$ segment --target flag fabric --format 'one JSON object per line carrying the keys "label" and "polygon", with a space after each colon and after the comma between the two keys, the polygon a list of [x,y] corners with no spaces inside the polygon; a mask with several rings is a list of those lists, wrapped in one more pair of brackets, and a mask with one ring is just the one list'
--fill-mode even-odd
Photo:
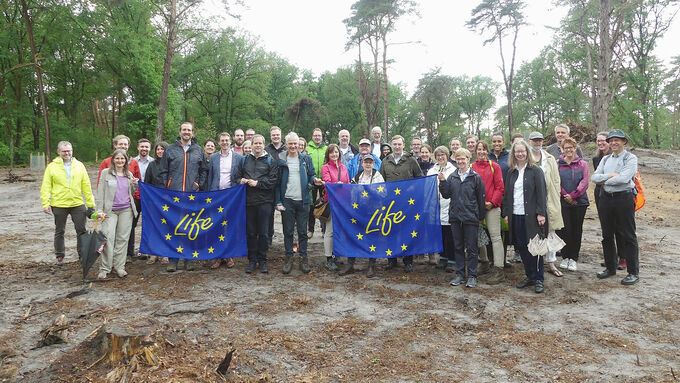
{"label": "flag fabric", "polygon": [[441,252],[443,248],[441,230],[437,175],[406,180],[361,185],[326,183],[332,215],[333,237],[333,253],[338,256],[368,258],[389,258],[437,252]]}
{"label": "flag fabric", "polygon": [[140,247],[140,253],[165,257],[191,259],[209,259],[239,257],[247,257],[245,199],[245,184],[228,189],[208,192],[184,192],[158,188],[146,183],[139,182],[142,210],[142,231]]}

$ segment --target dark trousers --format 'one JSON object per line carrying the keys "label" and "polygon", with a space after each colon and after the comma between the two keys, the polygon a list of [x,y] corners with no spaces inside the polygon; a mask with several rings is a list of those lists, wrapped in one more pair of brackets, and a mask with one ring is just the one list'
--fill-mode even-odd
{"label": "dark trousers", "polygon": [[284,198],[283,203],[285,210],[281,212],[284,238],[285,253],[286,258],[293,257],[293,248],[295,227],[297,226],[298,241],[299,243],[298,254],[303,258],[307,258],[307,247],[308,241],[306,229],[306,223],[309,213],[309,204],[305,204],[301,201],[292,200],[288,198]]}
{"label": "dark trousers", "polygon": [[[403,259],[404,266],[405,265],[413,264],[413,256],[404,256]],[[397,261],[397,258],[389,258],[388,260],[388,264],[392,265],[396,265]]]}
{"label": "dark trousers", "polygon": [[128,244],[127,252],[127,256],[133,257],[135,254],[135,230],[138,222],[141,215],[142,208],[140,199],[133,198],[133,200],[137,210],[137,215],[133,217],[132,225],[129,239]]}
{"label": "dark trousers", "polygon": [[636,232],[634,194],[632,192],[618,193],[611,195],[605,192],[601,197],[599,203],[599,213],[602,230],[602,243],[606,267],[611,272],[615,272],[617,267],[617,247],[614,236],[621,236],[621,244],[620,248],[627,263],[627,270],[629,274],[639,275],[639,252]]}
{"label": "dark trousers", "polygon": [[[600,217],[600,222],[602,226],[602,221],[600,211],[601,211],[600,204],[600,197],[602,190],[602,185],[596,185],[594,193],[595,201],[598,213],[598,217]],[[617,255],[619,259],[625,259],[623,255],[623,243],[621,234],[615,234],[615,239],[616,249]]]}
{"label": "dark trousers", "polygon": [[456,267],[456,274],[465,277],[466,273],[466,249],[467,251],[467,271],[468,277],[477,277],[478,265],[478,236],[479,224],[469,224],[456,221],[451,223],[451,229],[453,238]]}
{"label": "dark trousers", "polygon": [[246,224],[247,240],[248,258],[250,262],[266,262],[266,255],[269,245],[269,241],[268,232],[270,219],[269,219],[272,207],[271,202],[254,206],[246,206]]}
{"label": "dark trousers", "polygon": [[525,270],[525,274],[528,279],[535,281],[544,281],[544,265],[543,256],[535,257],[529,252],[527,246],[529,241],[527,233],[526,223],[524,215],[512,215],[512,230],[513,246],[519,253]]}
{"label": "dark trousers", "polygon": [[55,257],[61,257],[65,256],[65,247],[64,236],[67,217],[69,214],[76,230],[78,249],[80,245],[80,235],[86,232],[86,218],[87,209],[85,205],[82,205],[68,208],[58,207],[51,207],[52,213],[54,217],[55,227],[54,241]]}
{"label": "dark trousers", "polygon": [[[315,221],[316,219],[314,215],[313,208],[310,208],[308,219],[308,231],[313,233],[315,230]],[[322,194],[322,187],[313,186],[312,191],[312,205]],[[325,233],[325,221],[320,221],[321,228],[323,233]]]}
{"label": "dark trousers", "polygon": [[449,263],[455,263],[455,259],[453,234],[451,229],[451,225],[441,225],[442,236],[443,246],[443,250],[440,254],[440,261],[446,261]]}
{"label": "dark trousers", "polygon": [[587,208],[587,206],[580,206],[568,207],[562,206],[561,210],[564,223],[564,228],[556,232],[559,236],[566,244],[561,251],[562,258],[578,261],[582,240],[583,224]]}

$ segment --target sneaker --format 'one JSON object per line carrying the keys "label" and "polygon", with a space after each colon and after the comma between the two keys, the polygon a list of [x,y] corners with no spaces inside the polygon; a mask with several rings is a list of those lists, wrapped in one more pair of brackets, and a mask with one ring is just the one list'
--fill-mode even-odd
{"label": "sneaker", "polygon": [[123,278],[127,276],[129,274],[124,270],[120,270],[116,271],[116,272],[119,278]]}
{"label": "sneaker", "polygon": [[284,264],[282,271],[283,274],[289,274],[292,270],[293,265],[293,261],[292,257],[287,257]]}
{"label": "sneaker", "polygon": [[569,271],[577,271],[577,262],[574,260],[569,260],[569,262],[568,267],[567,267]]}
{"label": "sneaker", "polygon": [[185,265],[185,270],[190,271],[194,271],[196,266],[194,262],[187,262],[185,261],[184,267]]}
{"label": "sneaker", "polygon": [[98,279],[106,279],[107,277],[107,273],[103,271],[100,271],[98,274]]}
{"label": "sneaker", "polygon": [[263,261],[259,263],[259,268],[260,272],[266,274],[268,273],[268,269],[266,261]]}
{"label": "sneaker", "polygon": [[255,261],[250,261],[248,265],[245,270],[246,273],[249,274],[253,273],[257,265]]}
{"label": "sneaker", "polygon": [[307,257],[303,257],[300,262],[300,271],[304,273],[304,274],[308,274],[311,270],[308,262],[308,258]]}
{"label": "sneaker", "polygon": [[327,257],[326,268],[327,270],[332,271],[337,271],[338,267],[335,262],[333,258],[334,257]]}
{"label": "sneaker", "polygon": [[638,275],[630,274],[628,274],[621,282],[622,285],[632,285],[636,284],[639,280],[639,279]]}
{"label": "sneaker", "polygon": [[463,276],[457,275],[455,278],[450,281],[450,285],[455,286],[457,286],[461,284],[464,280]]}
{"label": "sneaker", "polygon": [[477,278],[475,277],[469,277],[466,284],[466,287],[471,288],[472,288],[476,287],[477,283]]}
{"label": "sneaker", "polygon": [[173,262],[169,263],[166,269],[167,272],[175,272],[177,269],[177,264],[176,262]]}
{"label": "sneaker", "polygon": [[568,268],[570,259],[566,258],[564,258],[560,264],[559,267],[563,269],[567,269]]}
{"label": "sneaker", "polygon": [[625,258],[619,258],[618,267],[617,265],[617,270],[626,270],[627,268],[627,263]]}
{"label": "sneaker", "polygon": [[522,263],[522,259],[518,250],[515,250],[513,260],[514,263]]}
{"label": "sneaker", "polygon": [[65,256],[58,256],[56,259],[56,265],[59,266],[63,266],[64,262],[63,263],[64,257]]}
{"label": "sneaker", "polygon": [[313,231],[308,231],[307,235],[308,239],[311,239],[313,237],[314,233]]}
{"label": "sneaker", "polygon": [[348,262],[347,265],[346,264],[338,274],[342,276],[350,274],[354,272],[353,264]]}

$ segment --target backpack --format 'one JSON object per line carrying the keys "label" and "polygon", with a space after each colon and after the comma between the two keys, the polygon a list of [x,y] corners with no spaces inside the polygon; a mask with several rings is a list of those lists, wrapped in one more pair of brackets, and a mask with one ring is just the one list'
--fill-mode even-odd
{"label": "backpack", "polygon": [[[634,198],[635,204],[635,212],[642,208],[645,204],[646,200],[643,185],[641,180],[641,176],[638,170],[636,168],[636,173],[633,178],[634,186],[635,200]],[[606,155],[602,160],[602,166],[605,166],[607,159],[612,155]],[[625,163],[629,157],[631,153],[627,152],[623,159],[625,166]]]}

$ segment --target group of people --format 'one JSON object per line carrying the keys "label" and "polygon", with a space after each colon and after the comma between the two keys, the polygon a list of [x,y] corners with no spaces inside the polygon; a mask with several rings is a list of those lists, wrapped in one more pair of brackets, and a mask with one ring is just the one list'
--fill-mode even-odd
{"label": "group of people", "polygon": [[[513,245],[516,261],[523,264],[526,276],[516,287],[523,288],[532,285],[536,293],[544,292],[544,258],[529,253],[528,246],[532,238],[558,235],[566,244],[558,254],[563,259],[557,268],[557,252],[546,253],[547,271],[560,278],[564,271],[577,271],[584,218],[589,204],[587,190],[591,181],[596,184],[595,199],[601,222],[605,270],[597,274],[597,278],[607,278],[624,269],[629,273],[621,282],[630,286],[638,281],[638,254],[634,212],[635,189],[633,179],[637,171],[637,158],[625,149],[628,140],[623,132],[617,129],[597,135],[598,154],[593,160],[595,171],[592,175],[576,141],[569,136],[569,127],[563,123],[554,128],[556,143],[543,149],[544,136],[539,132],[532,132],[527,140],[520,134],[513,135],[509,152],[502,134],[493,134],[489,143],[474,136],[467,137],[464,149],[461,140],[453,138],[448,146],[432,148],[419,138],[412,138],[410,151],[405,150],[405,139],[399,134],[384,142],[381,127],[373,127],[369,138],[361,138],[356,146],[352,144],[348,130],[340,130],[337,143],[325,144],[321,129],[315,129],[309,142],[293,131],[283,137],[279,126],[270,127],[270,143],[254,131],[237,129],[232,137],[228,132],[220,133],[217,142],[209,138],[202,146],[197,143],[193,123],[186,122],[180,125],[179,136],[174,143],[158,142],[152,148],[148,139],[140,139],[137,144],[138,156],[131,158],[128,152],[131,139],[122,135],[113,138],[114,153],[100,164],[96,204],[84,165],[73,157],[73,146],[67,141],[58,142],[58,155],[46,168],[41,189],[41,201],[45,213],[53,214],[55,222],[54,246],[58,265],[64,260],[64,228],[69,214],[79,235],[84,233],[86,217],[102,220],[102,229],[108,240],[101,257],[98,277],[104,279],[113,271],[120,277],[125,277],[126,256],[135,256],[135,229],[142,209],[138,187],[139,180],[155,186],[179,191],[222,190],[241,184],[246,185],[247,273],[268,273],[267,253],[272,241],[275,210],[281,213],[285,250],[284,275],[292,272],[294,255],[300,256],[299,268],[302,273],[310,272],[307,248],[316,226],[316,218],[311,207],[317,199],[327,200],[325,183],[378,183],[436,175],[439,181],[440,218],[443,252],[428,255],[432,264],[456,275],[449,284],[476,287],[478,276],[485,275],[486,284],[498,284],[505,280],[506,246]],[[331,217],[321,223],[326,269],[345,275],[355,272],[356,259],[349,256],[343,266],[333,253],[333,223]],[[169,273],[177,270],[179,258],[159,257]],[[210,268],[234,267],[233,259],[215,259]],[[376,276],[376,259],[368,259],[367,277]],[[413,271],[413,256],[403,256],[404,272]],[[388,258],[386,270],[397,267],[397,258]],[[156,256],[140,254],[151,265],[160,259]],[[185,270],[194,270],[195,262],[184,260]]]}

